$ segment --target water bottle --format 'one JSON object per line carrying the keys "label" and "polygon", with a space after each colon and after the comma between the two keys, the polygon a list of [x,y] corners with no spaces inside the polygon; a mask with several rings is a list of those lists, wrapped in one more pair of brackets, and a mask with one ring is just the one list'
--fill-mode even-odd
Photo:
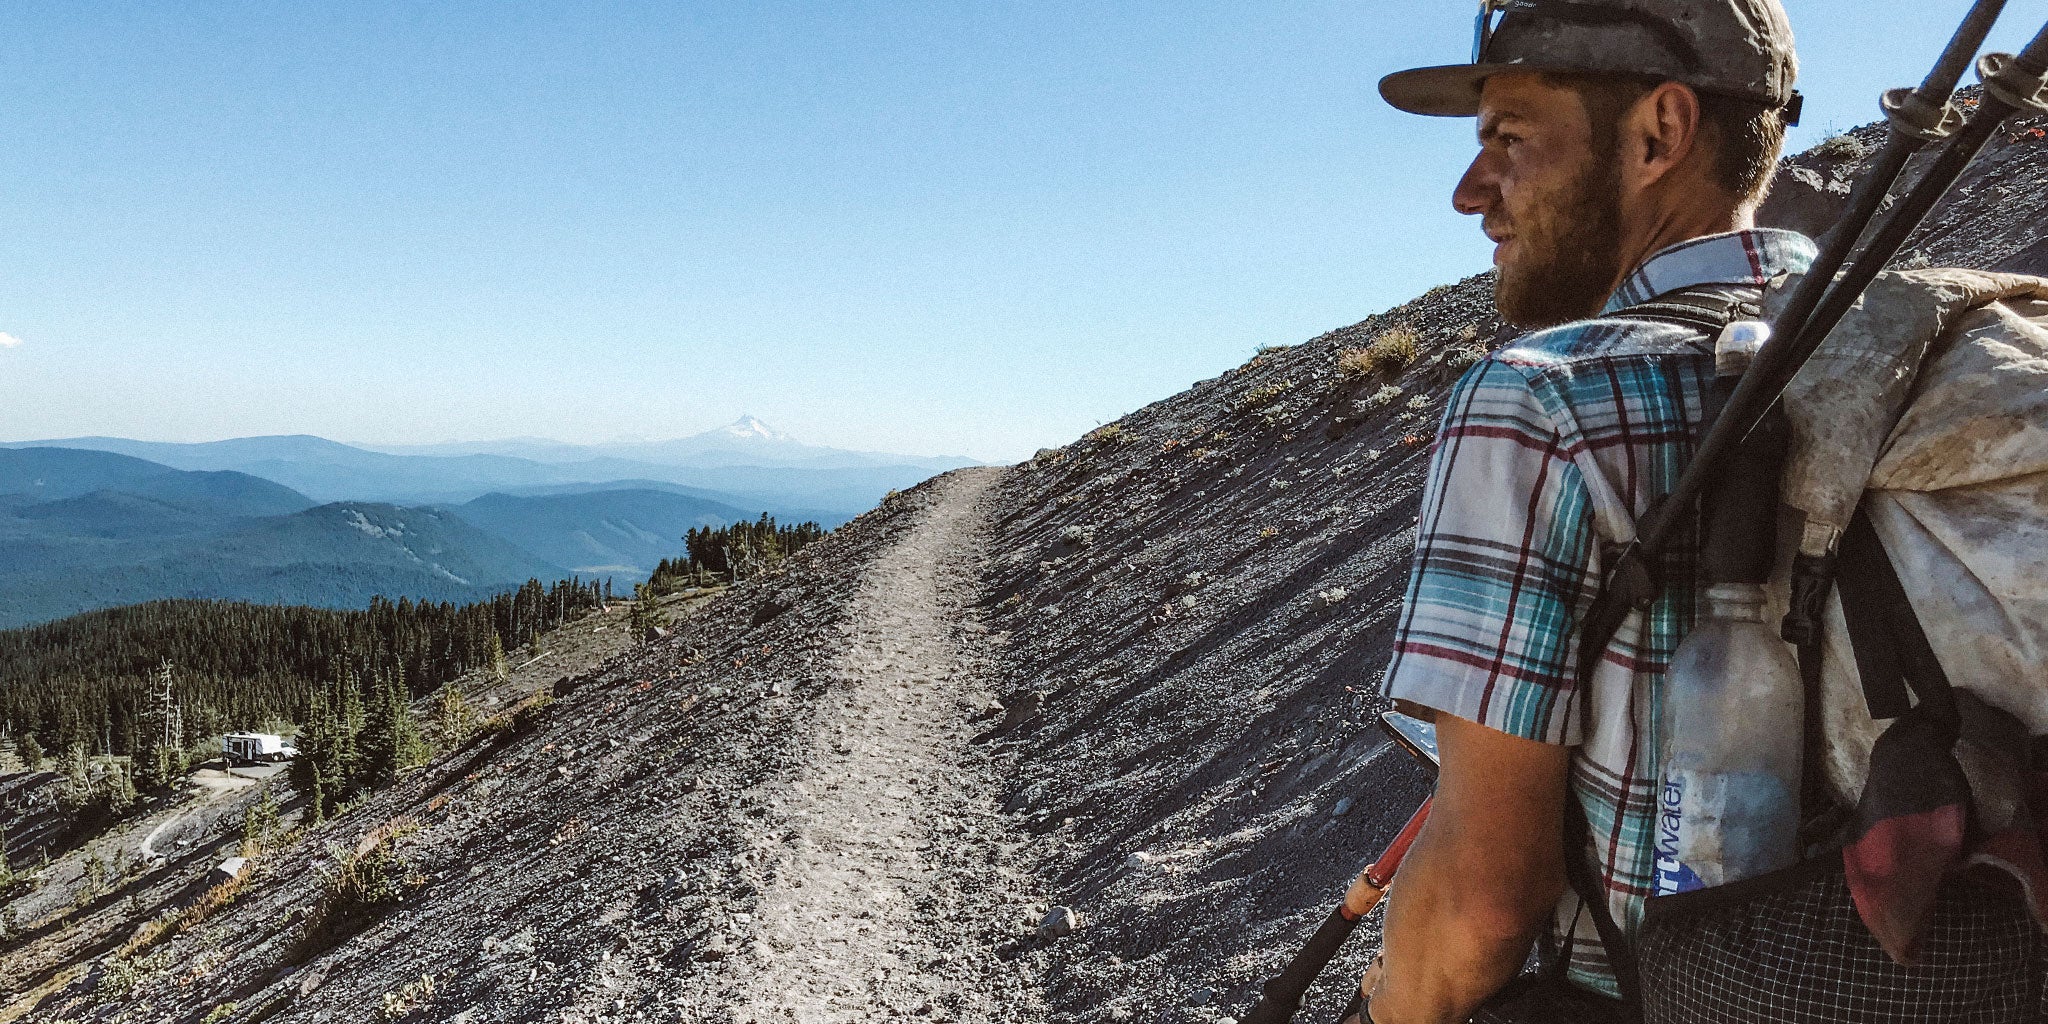
{"label": "water bottle", "polygon": [[1799,858],[1799,801],[1804,709],[1803,687],[1794,659],[1776,631],[1765,624],[1763,587],[1749,583],[1719,583],[1707,587],[1701,616],[1676,653],[1666,678],[1663,714],[1664,759],[1655,842],[1657,893],[1664,895],[1724,884],[1793,865]]}
{"label": "water bottle", "polygon": [[[1702,503],[1701,575],[1706,585],[1694,627],[1678,647],[1666,676],[1659,726],[1663,755],[1654,846],[1657,894],[1666,895],[1725,884],[1793,865],[1799,858],[1800,791],[1805,715],[1804,686],[1790,648],[1765,621],[1765,592],[1776,550],[1777,482],[1786,441],[1782,416],[1767,418],[1737,449]],[[1769,333],[1764,325],[1740,321],[1722,332],[1717,344],[1717,378],[1707,409],[1715,413]]]}

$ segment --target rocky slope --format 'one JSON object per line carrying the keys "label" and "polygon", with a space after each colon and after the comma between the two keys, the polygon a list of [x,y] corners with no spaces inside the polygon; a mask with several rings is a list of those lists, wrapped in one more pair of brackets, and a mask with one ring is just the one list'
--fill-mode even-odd
{"label": "rocky slope", "polygon": [[[207,900],[190,864],[140,909],[113,897],[78,914],[183,919],[174,935],[119,957],[108,942],[6,985],[0,1017],[110,1021],[532,1020],[845,1021],[899,1017],[958,1021],[1218,1021],[1235,1014],[1426,791],[1425,778],[1368,725],[1409,552],[1418,484],[1447,382],[1501,336],[1484,274],[1300,345],[1278,349],[1015,468],[958,470],[894,497],[766,577],[737,587],[670,637],[560,681],[484,736],[259,864],[230,899]],[[1999,141],[1915,248],[1935,262],[2009,266],[2040,250],[2048,153],[2033,118]],[[1840,165],[1863,156],[1841,144],[1793,163],[1820,183],[1787,173],[1777,209],[1824,220]],[[1372,370],[1354,352],[1407,333],[1417,354]],[[1315,996],[1332,1008],[1370,945],[1369,933]],[[383,885],[381,901],[335,882],[349,865]]]}

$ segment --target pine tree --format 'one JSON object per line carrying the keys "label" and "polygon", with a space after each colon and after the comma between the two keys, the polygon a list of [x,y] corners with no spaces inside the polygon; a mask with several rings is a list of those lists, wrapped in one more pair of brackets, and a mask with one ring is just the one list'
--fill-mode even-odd
{"label": "pine tree", "polygon": [[362,741],[363,763],[367,786],[378,787],[393,784],[401,772],[425,761],[426,748],[401,687],[396,681],[388,680],[380,688],[379,699],[372,702]]}
{"label": "pine tree", "polygon": [[339,725],[335,754],[329,775],[335,782],[338,790],[337,799],[344,801],[352,800],[370,788],[369,774],[365,769],[364,735],[367,721],[359,677],[350,675],[339,682],[340,700],[338,721]]}
{"label": "pine tree", "polygon": [[451,745],[459,744],[468,735],[473,715],[458,687],[452,680],[441,688],[435,706],[436,724],[445,742]]}
{"label": "pine tree", "polygon": [[389,714],[393,723],[394,739],[394,779],[397,772],[411,769],[425,763],[429,758],[431,751],[421,733],[418,722],[413,713],[407,690],[399,683],[393,686],[389,696],[391,706]]}
{"label": "pine tree", "polygon": [[244,856],[253,857],[269,847],[271,838],[279,826],[278,810],[268,786],[262,786],[259,801],[246,810],[244,816],[244,834],[242,852]]}
{"label": "pine tree", "polygon": [[499,634],[494,630],[490,633],[487,643],[486,663],[492,676],[501,681],[509,678],[509,665],[505,652],[503,642]]}
{"label": "pine tree", "polygon": [[107,808],[116,815],[124,814],[139,802],[139,796],[128,768],[116,763],[106,764],[104,778],[99,782],[101,796]]}
{"label": "pine tree", "polygon": [[309,765],[306,784],[301,788],[307,795],[309,806],[308,814],[310,822],[317,825],[325,821],[327,798],[320,768],[316,761]]}
{"label": "pine tree", "polygon": [[44,747],[33,733],[24,731],[17,744],[17,750],[27,770],[32,771],[42,770],[46,754]]}

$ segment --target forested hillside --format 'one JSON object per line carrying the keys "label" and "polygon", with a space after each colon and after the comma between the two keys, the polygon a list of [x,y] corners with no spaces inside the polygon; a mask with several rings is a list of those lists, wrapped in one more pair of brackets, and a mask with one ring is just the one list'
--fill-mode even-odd
{"label": "forested hillside", "polygon": [[126,755],[146,752],[163,732],[156,699],[166,667],[184,738],[192,740],[273,722],[304,722],[322,688],[341,678],[369,688],[384,680],[401,680],[415,698],[472,669],[495,666],[512,649],[604,603],[608,584],[570,580],[547,587],[536,580],[489,600],[462,605],[374,599],[367,610],[347,611],[215,601],[162,601],[87,613],[44,625],[0,632],[0,734],[10,738],[27,761],[82,746],[90,754]]}

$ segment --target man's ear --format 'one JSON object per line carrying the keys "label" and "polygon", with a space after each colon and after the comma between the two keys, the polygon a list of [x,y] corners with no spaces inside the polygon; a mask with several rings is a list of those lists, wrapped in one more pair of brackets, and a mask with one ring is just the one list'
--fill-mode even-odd
{"label": "man's ear", "polygon": [[1701,115],[1698,97],[1690,87],[1667,80],[1646,93],[1634,104],[1626,118],[1621,141],[1622,173],[1638,189],[1650,188],[1666,180],[1693,155],[1699,146]]}

